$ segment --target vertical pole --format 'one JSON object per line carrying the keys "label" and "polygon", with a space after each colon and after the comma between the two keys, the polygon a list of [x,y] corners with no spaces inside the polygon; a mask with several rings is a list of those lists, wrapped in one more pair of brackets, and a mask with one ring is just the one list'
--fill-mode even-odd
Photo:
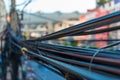
{"label": "vertical pole", "polygon": [[[47,28],[48,32],[47,33],[49,34],[53,32],[53,25],[51,21],[48,21],[47,24]],[[48,42],[48,43],[52,43],[50,39]]]}
{"label": "vertical pole", "polygon": [[[12,80],[18,80],[19,74],[18,69],[19,71],[19,68],[20,56],[12,51],[10,54],[11,64],[12,71],[11,74]],[[13,31],[16,36],[17,36],[17,31],[18,29],[17,30],[18,26],[18,16],[16,10],[16,5],[15,7],[16,3],[15,5],[16,1],[17,0],[11,0],[11,5],[10,18],[10,24]],[[12,40],[12,39],[11,38],[11,40]]]}
{"label": "vertical pole", "polygon": [[[2,61],[0,68],[1,66],[2,72],[0,75],[0,80],[6,80],[7,64],[7,58],[6,54],[7,54],[5,50],[7,49],[3,46],[4,45],[2,44],[6,45],[6,41],[5,44],[4,43],[4,39],[3,41],[1,37],[1,44],[0,42],[1,46],[1,54],[0,52]],[[6,12],[5,8],[5,4],[3,0],[0,0],[1,6],[0,4],[1,9],[1,13],[2,17],[1,16],[1,21],[0,30],[1,28],[0,32],[4,31],[4,30],[6,19],[5,20],[6,15],[5,17]],[[2,35],[1,34],[1,36],[2,36]]]}
{"label": "vertical pole", "polygon": [[51,21],[49,21],[47,22],[48,30],[48,34],[52,33],[53,31],[53,26]]}
{"label": "vertical pole", "polygon": [[10,21],[11,27],[14,33],[16,34],[17,29],[18,25],[18,17],[15,6],[16,0],[11,0],[11,9],[10,14],[11,20]]}

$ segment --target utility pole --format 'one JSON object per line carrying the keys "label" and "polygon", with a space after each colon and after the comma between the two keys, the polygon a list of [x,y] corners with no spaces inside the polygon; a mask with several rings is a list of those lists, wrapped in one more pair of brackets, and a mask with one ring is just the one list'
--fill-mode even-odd
{"label": "utility pole", "polygon": [[11,27],[12,29],[15,34],[16,34],[18,26],[18,16],[16,10],[16,3],[15,5],[16,1],[17,0],[11,0],[11,9],[10,13],[11,21],[10,19],[11,23],[10,21]]}
{"label": "utility pole", "polygon": [[[6,78],[7,72],[6,74],[7,70],[7,58],[6,54],[7,54],[5,51],[3,44],[4,44],[4,41],[1,37],[0,47],[1,45],[1,51],[0,52],[2,61],[1,66],[2,71],[1,80],[6,80]],[[6,18],[5,13],[6,15],[5,4],[3,0],[0,0],[0,11],[1,9],[0,14],[0,32],[3,32],[5,28]],[[0,36],[2,36],[1,33]],[[6,43],[5,42],[5,44],[6,44]]]}
{"label": "utility pole", "polygon": [[[12,51],[9,53],[10,55],[11,69],[12,69],[11,74],[11,76],[12,80],[20,80],[18,79],[19,75],[19,69],[20,59],[20,55],[15,53],[15,52]],[[11,5],[10,18],[10,24],[13,31],[17,38],[18,32],[18,15],[16,11],[16,0],[11,0]],[[12,38],[11,41],[13,40]]]}

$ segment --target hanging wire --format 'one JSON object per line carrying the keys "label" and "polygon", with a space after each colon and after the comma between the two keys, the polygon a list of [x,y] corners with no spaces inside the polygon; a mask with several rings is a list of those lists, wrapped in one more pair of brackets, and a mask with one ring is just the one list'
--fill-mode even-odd
{"label": "hanging wire", "polygon": [[25,4],[28,0],[25,0],[25,1],[19,4],[16,4],[16,6],[21,6]]}
{"label": "hanging wire", "polygon": [[120,41],[116,42],[115,42],[104,47],[98,49],[93,55],[90,61],[89,69],[91,72],[92,64],[96,55],[100,53],[99,52],[103,50],[104,49],[115,46],[119,44],[120,44]]}
{"label": "hanging wire", "polygon": [[22,9],[21,14],[21,20],[23,20],[23,16],[25,15],[23,15],[25,7],[29,5],[27,4],[29,4],[33,1],[31,0],[29,0],[24,6]]}

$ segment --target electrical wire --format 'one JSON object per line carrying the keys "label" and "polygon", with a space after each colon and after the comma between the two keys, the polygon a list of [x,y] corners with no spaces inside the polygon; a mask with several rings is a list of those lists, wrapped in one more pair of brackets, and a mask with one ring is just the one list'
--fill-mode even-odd
{"label": "electrical wire", "polygon": [[16,6],[21,6],[25,4],[28,0],[25,0],[25,1],[19,4],[16,4]]}
{"label": "electrical wire", "polygon": [[74,32],[70,34],[67,35],[70,36],[75,36],[86,35],[97,34],[101,33],[114,31],[119,30],[120,30],[120,26],[116,26],[108,28],[107,28],[96,30],[87,31],[79,33],[81,32],[77,31],[79,32]]}
{"label": "electrical wire", "polygon": [[98,49],[92,57],[90,61],[89,71],[90,70],[91,71],[92,66],[91,66],[93,62],[96,55],[103,49],[104,49],[115,46],[119,44],[120,44],[120,41],[116,42],[115,42],[104,47]]}

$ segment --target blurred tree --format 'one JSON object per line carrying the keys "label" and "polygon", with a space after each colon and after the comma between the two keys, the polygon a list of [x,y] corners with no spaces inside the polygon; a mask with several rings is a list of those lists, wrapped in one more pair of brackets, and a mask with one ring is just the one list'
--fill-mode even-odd
{"label": "blurred tree", "polygon": [[97,5],[100,6],[104,4],[110,0],[97,0]]}

